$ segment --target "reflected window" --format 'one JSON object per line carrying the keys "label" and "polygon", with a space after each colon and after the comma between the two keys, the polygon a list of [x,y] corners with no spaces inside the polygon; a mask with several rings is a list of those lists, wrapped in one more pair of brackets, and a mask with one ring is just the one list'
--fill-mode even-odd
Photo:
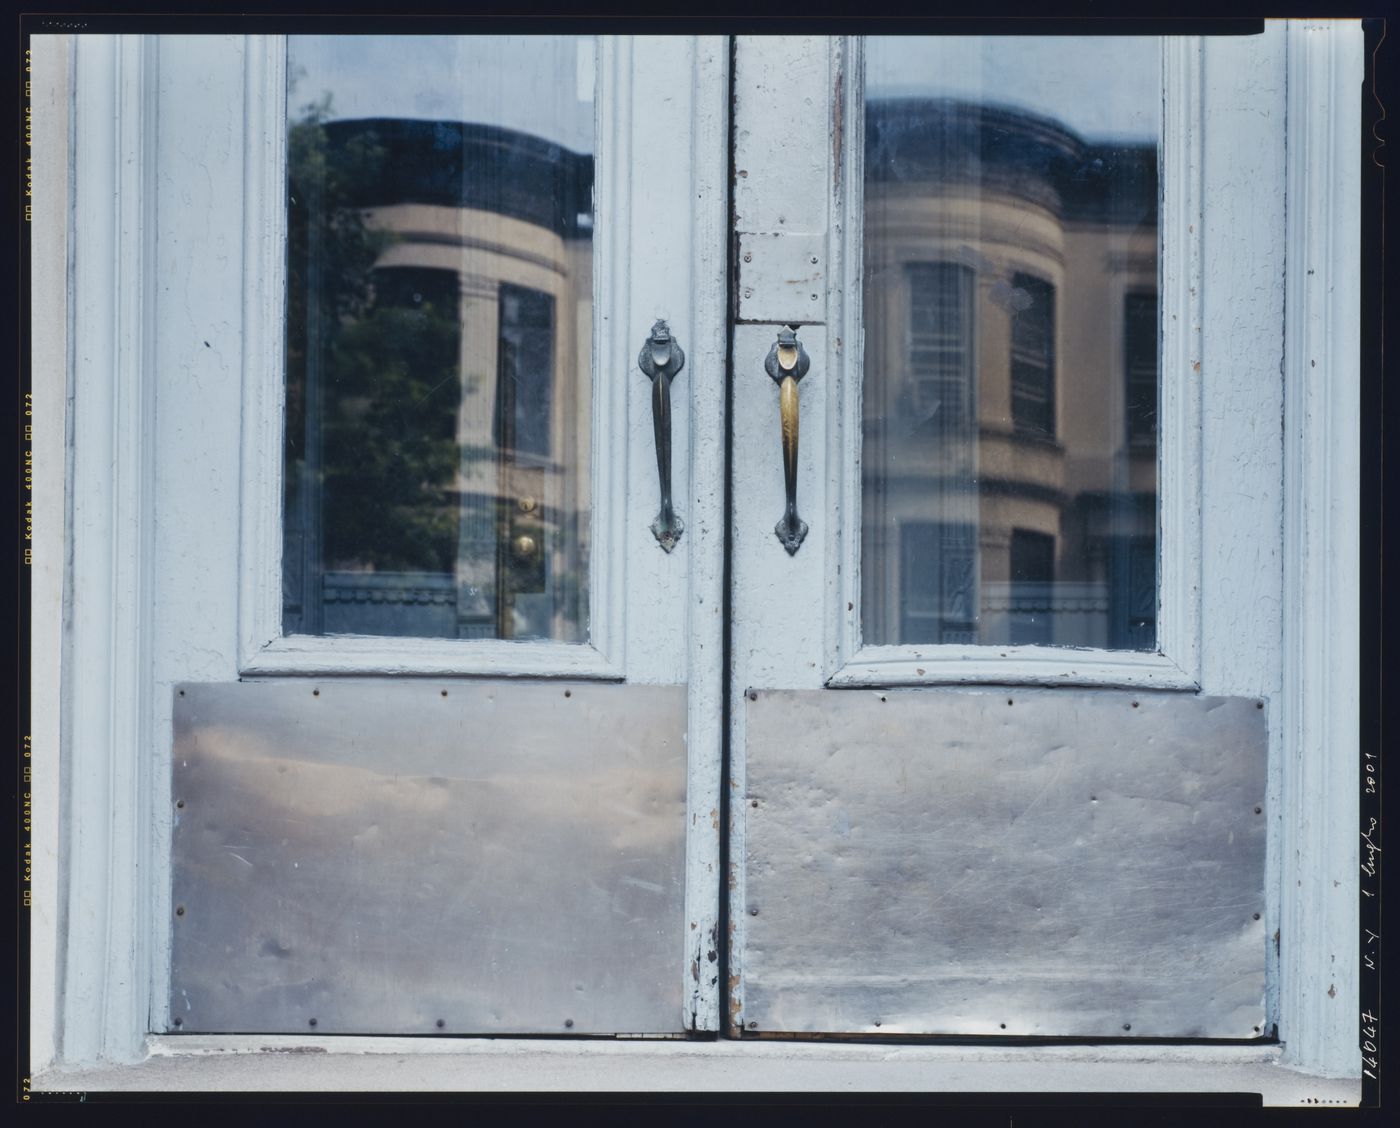
{"label": "reflected window", "polygon": [[1155,292],[1127,294],[1124,300],[1124,364],[1127,436],[1130,443],[1138,445],[1154,445],[1157,437],[1157,414],[1158,300]]}
{"label": "reflected window", "polygon": [[972,525],[911,522],[902,526],[900,542],[902,597],[901,635],[908,642],[963,644],[975,642],[977,594],[976,548],[975,529]]}
{"label": "reflected window", "polygon": [[1011,317],[1011,400],[1013,427],[1020,432],[1050,438],[1055,436],[1055,352],[1054,348],[1055,320],[1054,289],[1047,281],[1017,272],[1013,277],[1012,295],[1017,299]]}
{"label": "reflected window", "polygon": [[908,407],[916,420],[933,420],[940,432],[963,429],[973,418],[972,317],[973,273],[967,267],[951,263],[913,263],[907,267],[910,303],[908,356],[911,385]]}
{"label": "reflected window", "polygon": [[591,410],[594,40],[590,37],[293,37],[289,38],[287,359],[284,469],[284,631],[289,634],[586,640]]}
{"label": "reflected window", "polygon": [[1024,529],[1013,529],[1010,543],[1011,579],[1011,643],[1043,643],[1051,640],[1050,629],[1054,575],[1055,538],[1051,535]]}
{"label": "reflected window", "polygon": [[1149,649],[1157,644],[1157,306],[1160,41],[1151,38],[871,37],[865,41],[861,633],[865,644],[1013,644]]}
{"label": "reflected window", "polygon": [[502,285],[499,292],[500,327],[498,358],[496,441],[504,460],[516,461],[549,456],[554,342],[554,304],[551,294],[523,287]]}

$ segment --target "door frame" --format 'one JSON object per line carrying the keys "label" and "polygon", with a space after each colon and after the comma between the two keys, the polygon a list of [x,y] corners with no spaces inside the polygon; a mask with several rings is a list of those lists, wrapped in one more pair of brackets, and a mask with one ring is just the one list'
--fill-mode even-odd
{"label": "door frame", "polygon": [[[149,208],[158,77],[144,44],[134,36],[96,51],[58,35],[34,45],[34,514],[32,694],[33,823],[31,1052],[37,1087],[70,1088],[95,1081],[187,1089],[225,1085],[232,1074],[272,1088],[286,1080],[256,1051],[208,1068],[211,1049],[276,1048],[276,1039],[187,1040],[150,1036],[151,902],[152,808],[146,648],[152,623],[150,465],[150,338],[160,277]],[[1162,1052],[1146,1070],[1159,1083],[1173,1060],[1211,1075],[1219,1087],[1238,1087],[1237,1066],[1257,1064],[1259,1087],[1292,1094],[1299,1080],[1270,1063],[1325,1076],[1358,1077],[1354,1006],[1357,981],[1357,661],[1358,278],[1360,132],[1355,89],[1363,69],[1360,25],[1311,21],[1286,27],[1287,132],[1278,134],[1287,191],[1284,346],[1283,604],[1298,611],[1284,618],[1283,718],[1274,754],[1279,825],[1269,874],[1289,936],[1278,971],[1281,1051],[1218,1047],[1187,1055]],[[689,668],[717,673],[690,686],[691,717],[721,701],[722,556],[706,552],[687,613]],[[720,417],[723,399],[710,399],[690,417],[694,444],[688,536],[722,545],[724,443],[696,421]],[[1000,1077],[1044,1078],[1035,1068],[1058,1055],[962,1047],[958,1053],[991,1064]],[[338,1039],[340,1051],[302,1060],[329,1078],[343,1067],[382,1079],[389,1076],[357,1049]],[[567,1047],[592,1075],[625,1084],[646,1072],[609,1067],[610,1054],[586,1043]],[[723,111],[696,123],[694,151],[724,152],[728,124]],[[1105,1088],[1135,1076],[1111,1049],[1091,1055]],[[711,729],[691,727],[691,757],[720,757],[718,711]],[[788,1047],[761,1054],[761,1068],[822,1058],[818,1050]],[[713,289],[714,272],[694,269],[706,282],[694,309],[724,315],[725,294]],[[727,73],[727,49],[689,77],[693,91]],[[726,218],[711,206],[699,222],[724,247]],[[1201,151],[1206,164],[1228,160],[1228,146],[1206,135]],[[675,1056],[657,1051],[654,1075],[674,1082]],[[178,1068],[156,1075],[140,1073],[139,1062],[173,1058]],[[719,881],[703,857],[691,857],[696,882]],[[723,329],[694,339],[722,358]],[[431,1049],[430,1039],[392,1047],[399,1056]],[[461,1067],[457,1054],[439,1054],[444,1076]],[[104,423],[77,428],[80,405]],[[525,1046],[497,1045],[531,1064]],[[910,1069],[939,1055],[910,1053]],[[954,1074],[920,1073],[923,1086]],[[696,1027],[712,1012],[697,1003]],[[238,239],[257,241],[256,223]],[[706,803],[694,796],[691,820]],[[84,175],[70,175],[75,154]]]}

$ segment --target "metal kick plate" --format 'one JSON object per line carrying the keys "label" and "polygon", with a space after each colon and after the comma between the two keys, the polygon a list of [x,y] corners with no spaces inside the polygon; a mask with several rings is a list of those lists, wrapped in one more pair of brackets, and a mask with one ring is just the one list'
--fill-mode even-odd
{"label": "metal kick plate", "polygon": [[1257,1038],[1264,1035],[1266,714],[1255,699],[1066,690],[914,690],[762,691],[746,699],[745,902],[740,1011],[744,1027],[763,1031],[1146,1038]]}
{"label": "metal kick plate", "polygon": [[682,988],[686,699],[684,687],[585,684],[344,679],[178,686],[174,709],[172,962],[169,1030],[182,1032],[461,1033],[665,1033],[682,1027]]}

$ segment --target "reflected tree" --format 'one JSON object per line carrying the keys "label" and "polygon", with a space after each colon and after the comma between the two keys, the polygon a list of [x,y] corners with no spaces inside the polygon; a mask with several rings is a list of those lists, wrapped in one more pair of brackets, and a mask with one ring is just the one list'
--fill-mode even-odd
{"label": "reflected tree", "polygon": [[287,513],[301,512],[309,569],[452,572],[456,546],[456,417],[460,399],[460,327],[455,273],[444,271],[375,269],[395,236],[368,223],[365,209],[373,186],[384,178],[385,150],[373,129],[330,130],[332,106],[329,96],[307,106],[289,129],[287,408],[286,421]]}

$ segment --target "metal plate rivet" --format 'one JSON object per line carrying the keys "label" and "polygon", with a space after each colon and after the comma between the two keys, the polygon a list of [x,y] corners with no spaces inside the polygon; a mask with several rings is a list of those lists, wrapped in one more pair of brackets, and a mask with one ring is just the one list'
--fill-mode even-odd
{"label": "metal plate rivet", "polygon": [[1126,1032],[1131,1030],[1131,1024],[1124,1024],[1122,1029]]}
{"label": "metal plate rivet", "polygon": [[571,1018],[569,1018],[564,1021],[565,1028],[572,1028],[574,1024],[574,1020]]}
{"label": "metal plate rivet", "polygon": [[754,907],[749,910],[751,916],[757,916],[759,912],[758,908]]}
{"label": "metal plate rivet", "polygon": [[445,699],[448,695],[448,691],[444,688],[441,692],[441,696]]}
{"label": "metal plate rivet", "polygon": [[567,689],[564,692],[564,696],[569,699],[572,695],[571,690]]}
{"label": "metal plate rivet", "polygon": [[1257,912],[1252,914],[1252,919],[1256,921],[1261,920],[1261,914]]}
{"label": "metal plate rivet", "polygon": [[181,916],[185,915],[185,908],[182,904],[181,906],[177,906],[175,912],[177,916]]}
{"label": "metal plate rivet", "polygon": [[186,804],[184,800],[178,800],[175,805],[177,809],[184,809]]}
{"label": "metal plate rivet", "polygon": [[1134,709],[1138,708],[1139,706],[1139,702],[1134,700],[1131,704]]}
{"label": "metal plate rivet", "polygon": [[444,1019],[440,1018],[436,1020],[436,1025],[438,1029],[444,1028],[446,1024]]}
{"label": "metal plate rivet", "polygon": [[759,806],[759,802],[756,798],[750,802],[751,807],[756,808]]}
{"label": "metal plate rivet", "polygon": [[1254,813],[1257,815],[1262,813],[1262,807],[1256,805],[1253,809]]}
{"label": "metal plate rivet", "polygon": [[183,1026],[183,1020],[179,1017],[174,1017],[173,1022],[174,1026],[179,1027]]}
{"label": "metal plate rivet", "polygon": [[751,1021],[747,1024],[749,1029],[757,1029],[758,1025],[757,1021]]}
{"label": "metal plate rivet", "polygon": [[754,690],[750,690],[747,695],[750,701],[756,701],[758,698],[758,693]]}
{"label": "metal plate rivet", "polygon": [[309,1026],[314,1027],[318,1026],[318,1021],[315,1017],[309,1018]]}
{"label": "metal plate rivet", "polygon": [[320,693],[319,689],[313,689],[313,696],[318,696],[321,694]]}

